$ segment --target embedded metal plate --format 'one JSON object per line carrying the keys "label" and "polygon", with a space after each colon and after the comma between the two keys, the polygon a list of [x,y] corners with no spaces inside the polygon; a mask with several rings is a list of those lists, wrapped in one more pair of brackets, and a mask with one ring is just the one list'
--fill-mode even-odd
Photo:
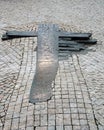
{"label": "embedded metal plate", "polygon": [[52,94],[52,88],[51,86],[52,82],[55,78],[57,72],[58,66],[58,37],[57,32],[58,28],[57,25],[47,24],[49,25],[41,24],[43,25],[39,25],[38,31],[38,35],[37,42],[38,42],[37,46],[37,58],[36,69],[36,73],[34,77],[30,93],[30,102],[33,103],[44,101],[45,101],[51,98]]}

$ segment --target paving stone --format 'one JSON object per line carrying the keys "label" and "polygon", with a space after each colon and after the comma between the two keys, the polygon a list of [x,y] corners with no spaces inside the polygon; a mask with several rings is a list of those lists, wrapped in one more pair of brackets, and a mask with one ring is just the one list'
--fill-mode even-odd
{"label": "paving stone", "polygon": [[81,125],[87,125],[88,124],[87,120],[81,119],[80,122]]}
{"label": "paving stone", "polygon": [[48,130],[55,130],[55,126],[48,126]]}
{"label": "paving stone", "polygon": [[71,115],[69,114],[64,114],[64,120],[63,118],[64,122],[64,125],[71,125]]}
{"label": "paving stone", "polygon": [[63,113],[67,114],[72,112],[70,110],[69,108],[65,108],[65,110],[63,107]]}
{"label": "paving stone", "polygon": [[64,130],[63,125],[59,125],[61,126],[56,126],[56,130],[63,130],[63,128]]}
{"label": "paving stone", "polygon": [[72,124],[76,126],[77,124],[79,127],[80,124],[78,119],[72,119]]}
{"label": "paving stone", "polygon": [[40,125],[40,121],[36,120],[34,123],[35,128],[36,127]]}
{"label": "paving stone", "polygon": [[20,118],[15,118],[17,119],[13,119],[12,122],[11,130],[13,130],[18,129],[19,119]]}
{"label": "paving stone", "polygon": [[6,120],[5,122],[4,129],[7,129],[5,130],[9,129],[8,130],[12,128],[11,127],[12,120]]}
{"label": "paving stone", "polygon": [[27,122],[26,127],[32,127],[33,125],[33,115],[31,116],[32,115],[28,115],[27,118]]}
{"label": "paving stone", "polygon": [[55,114],[49,114],[48,117],[48,125],[50,126],[54,126],[55,124]]}
{"label": "paving stone", "polygon": [[40,118],[41,126],[46,126],[47,124],[47,115],[40,115]]}
{"label": "paving stone", "polygon": [[36,130],[47,130],[47,127],[36,127]]}
{"label": "paving stone", "polygon": [[34,130],[34,127],[26,127],[26,130]]}
{"label": "paving stone", "polygon": [[63,118],[63,114],[56,114],[56,125],[63,125],[63,121],[64,123]]}
{"label": "paving stone", "polygon": [[72,130],[72,126],[64,126],[64,129],[67,130]]}
{"label": "paving stone", "polygon": [[79,119],[79,114],[71,114],[72,119]]}
{"label": "paving stone", "polygon": [[73,126],[73,130],[81,130],[81,127],[79,126]]}
{"label": "paving stone", "polygon": [[99,130],[104,130],[104,127],[100,125],[101,126],[98,125]]}

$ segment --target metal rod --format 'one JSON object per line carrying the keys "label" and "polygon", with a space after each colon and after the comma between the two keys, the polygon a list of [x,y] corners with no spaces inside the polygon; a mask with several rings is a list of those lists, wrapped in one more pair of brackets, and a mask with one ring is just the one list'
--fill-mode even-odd
{"label": "metal rod", "polygon": [[90,33],[74,33],[64,32],[60,32],[59,34],[59,38],[62,38],[60,39],[64,38],[68,39],[66,38],[71,38],[71,40],[78,40],[76,39],[82,40],[80,39],[85,40],[86,40],[90,38],[92,34]]}
{"label": "metal rod", "polygon": [[39,34],[35,31],[7,31],[6,34],[7,35],[11,37],[37,37],[38,35]]}

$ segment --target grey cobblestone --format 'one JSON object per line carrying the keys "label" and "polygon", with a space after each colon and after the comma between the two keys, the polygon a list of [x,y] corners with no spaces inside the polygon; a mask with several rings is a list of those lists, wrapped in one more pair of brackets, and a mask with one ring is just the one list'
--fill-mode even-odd
{"label": "grey cobblestone", "polygon": [[49,125],[48,130],[55,130],[55,126],[50,126]]}

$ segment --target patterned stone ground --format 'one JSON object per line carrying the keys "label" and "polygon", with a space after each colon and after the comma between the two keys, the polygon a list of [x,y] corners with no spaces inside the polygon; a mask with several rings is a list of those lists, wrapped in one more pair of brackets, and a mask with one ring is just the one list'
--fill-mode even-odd
{"label": "patterned stone ground", "polygon": [[7,113],[8,108],[10,104],[10,102],[15,101],[16,95],[15,95],[12,100],[11,98],[14,91],[15,86],[17,81],[20,69],[21,62],[22,60],[23,46],[21,46],[19,45],[17,40],[14,40],[10,42],[4,42],[0,44],[0,50],[1,48],[0,53],[0,102],[1,100],[0,105],[1,105],[0,110],[1,116],[0,114],[1,119],[1,123],[4,124],[5,116]]}
{"label": "patterned stone ground", "polygon": [[88,87],[88,89],[90,93],[91,100],[93,105],[95,117],[98,125],[99,125],[99,129],[102,125],[102,129],[104,129],[104,57],[103,59],[104,53],[100,51],[96,51],[98,52],[88,53],[88,54],[83,56],[81,55],[79,56],[78,54],[78,58],[80,62],[81,69],[83,73],[84,77],[86,81],[86,83]]}

